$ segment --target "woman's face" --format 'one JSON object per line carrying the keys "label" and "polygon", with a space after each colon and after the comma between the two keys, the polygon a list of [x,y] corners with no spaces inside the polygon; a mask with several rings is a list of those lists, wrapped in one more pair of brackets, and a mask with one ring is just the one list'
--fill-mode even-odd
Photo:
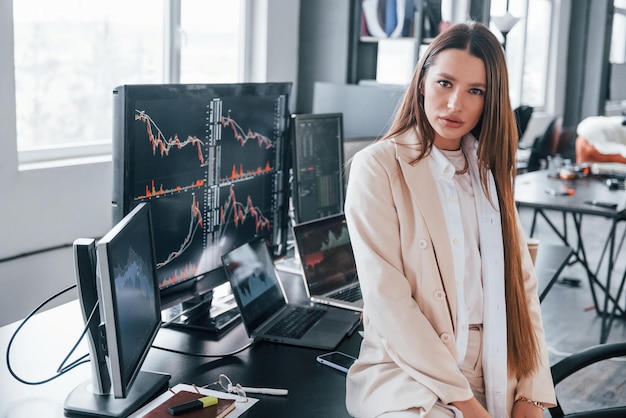
{"label": "woman's face", "polygon": [[435,58],[434,62],[427,71],[423,81],[422,90],[425,114],[435,133],[434,143],[438,148],[450,150],[459,149],[461,138],[476,126],[482,114],[486,89],[486,73],[483,61],[464,50],[454,49],[447,49],[440,52]]}

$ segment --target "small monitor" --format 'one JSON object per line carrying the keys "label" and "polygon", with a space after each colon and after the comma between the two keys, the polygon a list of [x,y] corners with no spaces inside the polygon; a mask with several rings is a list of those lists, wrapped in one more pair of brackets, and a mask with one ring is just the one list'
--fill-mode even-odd
{"label": "small monitor", "polygon": [[338,214],[343,212],[345,182],[344,181],[343,121],[341,113],[327,113],[325,114],[294,114],[292,137],[293,161],[292,201],[294,213],[294,220],[296,224]]}
{"label": "small monitor", "polygon": [[65,409],[66,415],[127,416],[151,398],[166,389],[169,375],[142,371],[142,366],[161,324],[160,302],[153,245],[152,224],[149,203],[141,203],[110,230],[95,246],[96,269],[91,269],[93,257],[93,243],[77,241],[75,247],[78,286],[84,315],[95,308],[94,294],[97,301],[100,320],[96,337],[90,323],[90,337],[95,344],[90,344],[91,361],[100,364],[103,356],[106,360],[106,367],[92,368],[92,379],[76,388],[66,399]]}

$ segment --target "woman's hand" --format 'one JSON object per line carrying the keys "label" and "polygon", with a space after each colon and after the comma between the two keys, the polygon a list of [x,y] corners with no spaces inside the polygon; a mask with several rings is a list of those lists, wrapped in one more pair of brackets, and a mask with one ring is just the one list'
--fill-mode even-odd
{"label": "woman's hand", "polygon": [[[454,402],[452,404],[462,412],[464,418],[492,418],[488,412],[480,403],[474,396],[470,400]],[[515,416],[511,417],[515,418]]]}
{"label": "woman's hand", "polygon": [[543,409],[528,402],[522,401],[516,401],[513,407],[512,414],[511,418],[543,418],[544,416]]}

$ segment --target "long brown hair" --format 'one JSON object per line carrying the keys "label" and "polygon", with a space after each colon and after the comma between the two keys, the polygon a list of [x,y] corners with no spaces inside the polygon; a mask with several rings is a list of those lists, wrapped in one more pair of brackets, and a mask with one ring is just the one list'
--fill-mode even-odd
{"label": "long brown hair", "polygon": [[518,138],[516,123],[510,102],[506,60],[503,49],[496,37],[482,24],[474,22],[453,25],[433,40],[416,67],[412,80],[399,107],[390,129],[382,140],[394,137],[411,129],[416,125],[421,142],[418,161],[430,153],[434,142],[434,131],[426,117],[423,100],[420,92],[426,73],[441,51],[452,48],[467,51],[484,62],[486,73],[486,89],[482,116],[472,132],[478,141],[477,155],[482,187],[490,200],[487,171],[491,171],[494,178],[501,215],[501,223],[503,238],[507,326],[508,364],[510,370],[518,376],[528,375],[537,368],[539,360],[539,348],[525,297],[521,263],[520,238],[517,227],[513,185],[513,180],[516,174],[516,153]]}

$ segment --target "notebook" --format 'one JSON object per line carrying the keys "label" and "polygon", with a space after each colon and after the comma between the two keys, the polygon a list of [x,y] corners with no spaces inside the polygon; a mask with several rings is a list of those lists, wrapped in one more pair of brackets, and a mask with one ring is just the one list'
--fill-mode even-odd
{"label": "notebook", "polygon": [[292,227],[298,256],[309,296],[312,301],[348,309],[363,311],[363,304],[356,266],[345,217],[343,213],[299,224]]}
{"label": "notebook", "polygon": [[294,304],[288,303],[281,283],[278,278],[269,250],[263,238],[257,238],[230,251],[222,256],[223,265],[241,314],[242,321],[248,335],[255,340],[264,340],[287,344],[330,350],[334,349],[348,332],[358,323],[360,313],[325,305],[311,303],[305,304]]}
{"label": "notebook", "polygon": [[[205,395],[195,392],[183,391],[179,391],[172,397],[167,400],[145,415],[144,418],[171,418],[173,414],[169,413],[167,408],[204,397]],[[184,415],[185,418],[225,418],[229,413],[235,409],[235,400],[233,399],[218,398],[218,403],[214,405],[193,411],[187,412]]]}

